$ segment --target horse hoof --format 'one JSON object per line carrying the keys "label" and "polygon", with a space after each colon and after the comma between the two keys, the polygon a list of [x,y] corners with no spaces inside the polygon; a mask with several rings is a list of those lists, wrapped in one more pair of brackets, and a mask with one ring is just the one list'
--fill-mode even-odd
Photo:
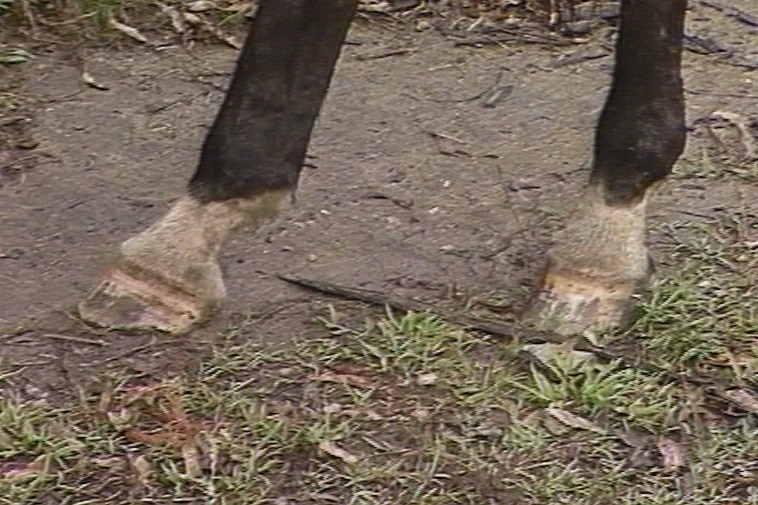
{"label": "horse hoof", "polygon": [[636,299],[646,284],[647,279],[602,277],[561,268],[553,261],[549,261],[548,266],[521,319],[531,326],[565,335],[579,334],[588,331],[604,331],[610,329],[628,327],[636,319],[637,311]]}
{"label": "horse hoof", "polygon": [[211,301],[201,299],[171,287],[157,279],[152,279],[145,275],[137,275],[120,266],[115,266],[78,307],[80,317],[85,321],[105,328],[132,331],[147,331],[156,330],[174,334],[184,334],[208,318],[218,304]]}

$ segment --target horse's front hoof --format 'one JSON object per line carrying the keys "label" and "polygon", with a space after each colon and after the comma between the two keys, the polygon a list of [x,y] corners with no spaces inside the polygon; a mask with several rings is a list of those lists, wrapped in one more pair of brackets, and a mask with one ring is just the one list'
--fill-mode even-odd
{"label": "horse's front hoof", "polygon": [[184,334],[208,318],[218,306],[218,302],[199,298],[171,287],[160,279],[133,273],[120,265],[113,268],[93,291],[78,306],[80,316],[84,321],[109,329],[133,331],[144,331],[157,330],[173,334]]}

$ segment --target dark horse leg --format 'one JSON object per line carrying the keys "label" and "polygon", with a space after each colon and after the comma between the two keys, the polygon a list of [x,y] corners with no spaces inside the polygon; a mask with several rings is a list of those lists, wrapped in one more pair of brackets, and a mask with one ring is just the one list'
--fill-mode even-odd
{"label": "dark horse leg", "polygon": [[[216,257],[225,239],[236,228],[268,218],[295,189],[313,126],[329,84],[339,50],[356,7],[357,0],[263,0],[242,52],[229,92],[203,146],[199,165],[186,193],[159,222],[122,244],[120,261],[79,307],[83,319],[116,328],[156,328],[180,334],[208,316],[220,303],[226,293]],[[666,177],[684,145],[683,104],[680,64],[685,0],[624,0],[622,10],[622,26],[617,48],[617,65],[612,88],[598,127],[594,165],[589,186],[565,231],[551,252],[543,281],[525,316],[529,321],[567,333],[620,324],[626,316],[632,295],[647,279],[649,267],[644,241],[645,205],[649,187]]]}
{"label": "dark horse leg", "polygon": [[225,287],[217,260],[218,252],[231,232],[246,224],[255,224],[273,215],[279,207],[295,190],[313,127],[328,89],[338,55],[356,8],[357,0],[263,0],[260,5],[239,58],[232,82],[215,121],[205,139],[197,169],[189,184],[187,194],[173,205],[166,215],[146,230],[121,244],[121,258],[96,289],[79,306],[80,315],[86,320],[110,327],[137,329],[155,328],[181,334],[209,316],[225,296]]}
{"label": "dark horse leg", "polygon": [[681,73],[681,56],[686,0],[626,0],[622,2],[621,26],[616,48],[616,64],[612,86],[597,127],[593,163],[589,184],[576,210],[548,255],[548,263],[545,273],[525,315],[526,320],[538,326],[568,334],[623,325],[629,321],[635,293],[645,285],[650,273],[651,265],[645,245],[645,213],[649,189],[669,175],[685,144],[684,103]]}

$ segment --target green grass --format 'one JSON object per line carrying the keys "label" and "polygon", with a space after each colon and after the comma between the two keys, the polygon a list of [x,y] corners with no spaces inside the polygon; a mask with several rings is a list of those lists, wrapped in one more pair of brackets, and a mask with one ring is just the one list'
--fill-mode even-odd
{"label": "green grass", "polygon": [[0,89],[0,113],[11,111],[17,109],[21,101],[19,97],[16,93],[10,92],[5,92]]}
{"label": "green grass", "polygon": [[674,265],[670,272],[658,282],[651,298],[643,304],[644,315],[630,331],[629,335],[642,340],[646,354],[653,364],[666,368],[678,368],[689,366],[708,367],[710,363],[727,364],[729,356],[740,357],[730,368],[742,375],[755,375],[758,371],[756,348],[758,341],[758,305],[755,301],[755,290],[758,283],[758,257],[755,246],[749,238],[750,231],[738,221],[715,226],[697,228],[685,223],[667,225],[676,245],[668,260]]}
{"label": "green grass", "polygon": [[21,48],[10,46],[0,44],[0,64],[9,65],[27,62],[31,57],[30,53]]}
{"label": "green grass", "polygon": [[[758,423],[754,416],[723,416],[724,403],[709,403],[707,391],[692,383],[672,379],[670,373],[705,375],[725,386],[755,387],[756,337],[756,304],[745,301],[756,284],[756,257],[745,260],[747,248],[733,228],[720,233],[675,225],[675,271],[659,281],[638,322],[626,334],[605,336],[610,349],[616,340],[635,337],[643,350],[641,367],[628,366],[633,357],[618,362],[581,361],[570,354],[527,360],[522,349],[461,330],[426,313],[393,314],[355,326],[333,311],[322,318],[323,337],[272,349],[257,343],[256,328],[246,322],[228,331],[228,343],[217,348],[195,374],[141,385],[128,378],[112,378],[106,392],[61,410],[5,398],[0,403],[0,495],[0,504],[69,503],[362,504],[645,504],[698,505],[758,503]],[[683,460],[673,466],[663,461],[662,440],[676,447]],[[722,361],[728,350],[740,357],[739,364]]]}

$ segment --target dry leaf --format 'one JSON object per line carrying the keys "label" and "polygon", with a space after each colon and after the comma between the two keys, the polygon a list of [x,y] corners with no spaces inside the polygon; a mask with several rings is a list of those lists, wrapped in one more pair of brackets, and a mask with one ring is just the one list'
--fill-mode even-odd
{"label": "dry leaf", "polygon": [[4,462],[0,460],[0,479],[21,479],[29,477],[37,477],[46,473],[47,473],[47,455],[40,455],[32,461],[28,463]]}
{"label": "dry leaf", "polygon": [[237,37],[223,34],[220,30],[213,30],[212,33],[232,47],[239,50],[242,48],[242,43]]}
{"label": "dry leaf", "polygon": [[724,392],[724,396],[735,403],[744,410],[754,413],[758,413],[758,398],[752,393],[743,389],[731,389]]}
{"label": "dry leaf", "polygon": [[606,431],[594,423],[567,410],[559,408],[547,408],[546,412],[554,418],[564,424],[573,428],[590,431],[597,433],[604,434]]}
{"label": "dry leaf", "polygon": [[725,353],[705,360],[706,363],[716,366],[729,367],[748,367],[754,364],[756,360],[756,358],[752,356],[737,355],[730,351],[726,351]]}
{"label": "dry leaf", "polygon": [[230,35],[226,35],[223,31],[213,25],[201,16],[188,12],[183,12],[184,20],[191,24],[198,26],[236,49],[241,49],[242,43],[235,37]]}
{"label": "dry leaf", "polygon": [[550,367],[559,360],[571,360],[572,368],[581,369],[596,362],[597,358],[593,353],[589,352],[574,350],[575,341],[568,339],[565,343],[559,344],[550,343],[536,344],[527,344],[523,346],[524,351],[530,353],[544,365]]}
{"label": "dry leaf", "polygon": [[192,2],[191,2],[186,5],[186,9],[190,12],[202,12],[210,10],[217,8],[216,4],[214,2],[207,0],[197,0]]}
{"label": "dry leaf", "polygon": [[173,27],[176,32],[181,34],[185,33],[187,28],[185,24],[181,13],[176,7],[163,4],[164,3],[156,2],[159,7],[164,14],[168,15],[171,21]]}
{"label": "dry leaf", "polygon": [[109,21],[109,26],[113,28],[142,43],[149,43],[148,39],[143,35],[135,28],[121,23],[117,21],[112,17]]}
{"label": "dry leaf", "polygon": [[411,416],[418,420],[418,421],[422,421],[426,420],[430,417],[430,413],[429,410],[422,408],[417,408],[411,412]]}
{"label": "dry leaf", "polygon": [[111,424],[117,431],[121,431],[125,430],[133,425],[135,420],[134,415],[131,411],[125,408],[119,408],[121,409],[106,412],[106,417]]}
{"label": "dry leaf", "polygon": [[82,82],[87,85],[95,89],[106,91],[110,89],[108,86],[98,83],[89,73],[85,71],[81,75]]}
{"label": "dry leaf", "polygon": [[336,403],[332,403],[325,405],[322,409],[324,413],[329,414],[337,414],[343,411],[342,405],[338,403],[334,402]]}
{"label": "dry leaf", "polygon": [[196,24],[198,25],[202,23],[202,18],[199,16],[191,13],[185,12],[184,11],[183,16],[184,20],[192,24]]}
{"label": "dry leaf", "polygon": [[551,416],[545,416],[541,421],[542,425],[551,435],[556,436],[560,436],[572,430],[572,428],[563,423],[559,421],[555,418]]}
{"label": "dry leaf", "polygon": [[622,429],[617,429],[613,430],[613,434],[629,447],[640,449],[651,445],[651,435],[647,432],[627,426]]}
{"label": "dry leaf", "polygon": [[391,12],[391,4],[386,0],[367,0],[359,3],[359,10],[367,12],[386,13]]}
{"label": "dry leaf", "polygon": [[113,389],[109,386],[102,392],[98,404],[98,411],[102,413],[108,412],[113,401]]}
{"label": "dry leaf", "polygon": [[657,443],[657,447],[663,459],[664,472],[675,472],[685,464],[684,455],[684,450],[682,445],[671,439],[663,437]]}
{"label": "dry leaf", "polygon": [[438,379],[438,375],[435,373],[425,373],[427,374],[422,374],[417,377],[417,384],[424,386],[432,385],[436,383]]}
{"label": "dry leaf", "polygon": [[144,455],[141,455],[133,459],[130,455],[130,462],[132,466],[136,471],[138,480],[142,485],[148,485],[152,471],[152,467],[147,459]]}
{"label": "dry leaf", "polygon": [[734,476],[733,479],[744,486],[752,486],[758,483],[758,472],[745,470],[742,470],[739,475]]}
{"label": "dry leaf", "polygon": [[91,458],[88,461],[94,465],[103,468],[112,470],[117,469],[121,472],[126,466],[126,462],[124,458],[117,456],[100,456]]}
{"label": "dry leaf", "polygon": [[219,10],[226,12],[237,12],[235,13],[243,12],[247,12],[253,10],[257,8],[257,4],[255,5],[251,5],[250,2],[239,2],[222,8]]}
{"label": "dry leaf", "polygon": [[319,449],[328,454],[332,456],[340,459],[349,464],[353,464],[358,463],[359,459],[345,450],[341,448],[331,441],[324,441],[318,444]]}
{"label": "dry leaf", "polygon": [[185,466],[186,475],[192,478],[199,478],[202,476],[202,472],[200,460],[200,454],[198,448],[194,443],[190,442],[183,445],[182,448],[182,454]]}

